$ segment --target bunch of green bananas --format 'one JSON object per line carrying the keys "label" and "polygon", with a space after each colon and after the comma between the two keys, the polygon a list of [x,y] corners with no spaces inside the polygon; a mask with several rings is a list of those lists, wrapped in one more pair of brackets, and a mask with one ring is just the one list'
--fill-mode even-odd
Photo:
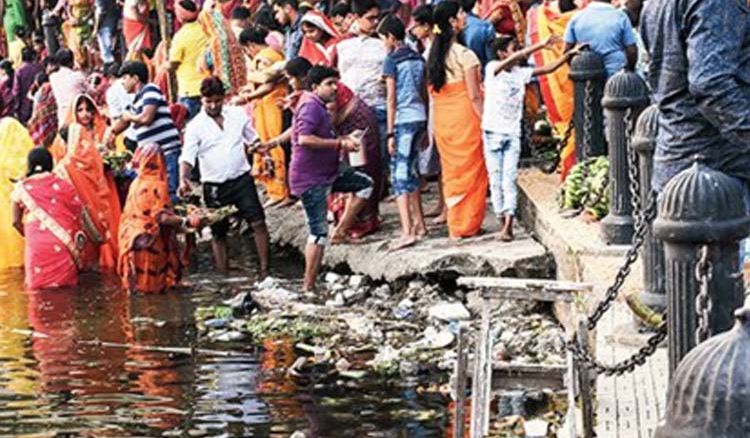
{"label": "bunch of green bananas", "polygon": [[598,220],[602,218],[609,212],[609,163],[606,157],[601,156],[589,159],[581,163],[576,164],[571,170],[562,186],[559,199],[561,208],[565,210],[585,210]]}

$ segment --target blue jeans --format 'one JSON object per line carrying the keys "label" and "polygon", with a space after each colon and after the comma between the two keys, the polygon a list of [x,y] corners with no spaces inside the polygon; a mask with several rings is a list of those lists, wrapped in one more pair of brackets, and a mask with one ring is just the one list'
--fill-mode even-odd
{"label": "blue jeans", "polygon": [[516,182],[521,146],[520,137],[484,131],[484,150],[485,162],[489,176],[491,197],[494,213],[498,216],[514,216],[517,203],[517,191]]}
{"label": "blue jeans", "polygon": [[188,113],[187,117],[186,122],[190,120],[197,115],[201,108],[201,101],[200,97],[180,97],[178,102],[186,108]]}
{"label": "blue jeans", "polygon": [[180,148],[164,153],[164,159],[167,171],[168,190],[170,197],[175,204],[178,200],[177,191],[179,184],[179,159],[181,152]]}
{"label": "blue jeans", "polygon": [[340,172],[332,184],[321,184],[307,189],[300,197],[305,211],[310,235],[307,242],[323,246],[327,243],[328,226],[327,221],[327,197],[332,193],[354,193],[357,198],[367,199],[371,196],[373,188],[373,180],[365,174],[354,170],[349,167]]}
{"label": "blue jeans", "polygon": [[384,175],[390,164],[390,155],[387,149],[387,111],[385,107],[374,107],[373,110],[377,119],[380,143],[381,163]]}
{"label": "blue jeans", "polygon": [[423,141],[426,130],[426,122],[412,122],[410,123],[395,124],[396,155],[391,156],[390,166],[392,193],[397,196],[412,193],[419,190],[420,183],[418,168],[418,162],[420,147]]}
{"label": "blue jeans", "polygon": [[114,39],[113,37],[115,32],[113,27],[103,24],[102,23],[97,33],[97,38],[99,46],[101,59],[104,64],[109,64],[114,62],[115,60],[113,52],[114,44]]}

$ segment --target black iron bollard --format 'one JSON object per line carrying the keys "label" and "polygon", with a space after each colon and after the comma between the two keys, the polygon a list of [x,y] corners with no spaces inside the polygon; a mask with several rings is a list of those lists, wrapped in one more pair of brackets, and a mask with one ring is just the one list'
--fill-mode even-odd
{"label": "black iron bollard", "polygon": [[589,50],[585,50],[573,58],[570,65],[570,77],[574,82],[574,98],[575,102],[574,119],[574,124],[576,136],[576,162],[582,162],[591,157],[606,154],[606,146],[603,133],[603,116],[601,104],[606,78],[606,71],[600,56]]}
{"label": "black iron bollard", "polygon": [[631,152],[628,145],[630,136],[633,131],[638,115],[649,103],[648,89],[643,79],[635,73],[626,71],[620,71],[609,79],[606,84],[602,105],[606,113],[606,135],[610,164],[609,168],[610,176],[610,212],[601,222],[601,231],[603,240],[609,244],[630,244],[633,236],[634,224],[629,172],[630,166],[628,156]]}
{"label": "black iron bollard", "polygon": [[[707,316],[710,335],[714,335],[730,329],[733,324],[733,312],[743,304],[744,287],[739,258],[739,242],[749,233],[750,219],[745,213],[744,200],[744,188],[741,182],[697,162],[689,168],[675,176],[665,187],[659,198],[657,218],[654,223],[654,236],[665,243],[666,286],[668,307],[669,363],[670,374],[685,355],[696,346],[696,331],[700,322],[707,318],[698,318],[698,307]],[[697,275],[699,271],[698,263],[703,257],[711,266],[707,292],[710,299],[710,306],[697,306],[696,301],[702,284]]]}
{"label": "black iron bollard", "polygon": [[[667,308],[665,282],[664,248],[662,242],[653,237],[653,226],[649,225],[645,236],[642,257],[644,284],[644,289],[641,295],[641,302],[656,312],[663,313]],[[658,131],[659,111],[657,105],[651,105],[643,111],[638,119],[631,146],[638,156],[640,188],[640,197],[644,209],[651,193],[651,181],[653,173],[653,159]]]}
{"label": "black iron bollard", "polygon": [[734,438],[745,438],[750,436],[750,375],[747,371],[747,365],[750,360],[750,309],[744,308],[736,312],[737,321],[731,331],[712,338],[698,346],[686,356],[677,369],[668,394],[667,408],[665,421],[657,427],[654,438],[704,438],[711,437]]}

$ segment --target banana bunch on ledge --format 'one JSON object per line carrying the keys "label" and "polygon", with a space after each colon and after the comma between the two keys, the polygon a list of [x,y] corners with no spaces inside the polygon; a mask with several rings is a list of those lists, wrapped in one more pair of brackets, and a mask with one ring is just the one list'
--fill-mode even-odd
{"label": "banana bunch on ledge", "polygon": [[577,163],[571,170],[561,188],[558,198],[560,206],[563,211],[572,212],[578,214],[584,211],[598,221],[608,214],[610,201],[609,184],[609,160],[603,156],[591,158],[581,163]]}

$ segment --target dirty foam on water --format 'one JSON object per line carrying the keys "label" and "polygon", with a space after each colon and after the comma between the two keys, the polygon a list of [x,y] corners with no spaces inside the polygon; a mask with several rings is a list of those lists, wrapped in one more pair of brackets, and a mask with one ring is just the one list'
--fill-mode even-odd
{"label": "dirty foam on water", "polygon": [[[201,436],[288,436],[299,429],[311,437],[336,437],[445,436],[448,432],[447,400],[441,396],[419,394],[413,387],[398,387],[379,381],[364,382],[352,389],[334,385],[301,387],[282,371],[297,359],[289,342],[267,342],[263,350],[247,344],[209,344],[199,338],[194,315],[196,307],[213,305],[231,296],[232,280],[220,285],[213,276],[200,274],[190,278],[196,285],[193,291],[132,297],[119,289],[117,279],[84,274],[77,289],[24,292],[22,271],[0,274],[0,436],[56,437]],[[222,357],[145,351],[137,348],[113,348],[79,343],[83,340],[96,340],[139,346],[195,347],[244,352],[240,357]],[[48,335],[32,337],[32,331]]]}

